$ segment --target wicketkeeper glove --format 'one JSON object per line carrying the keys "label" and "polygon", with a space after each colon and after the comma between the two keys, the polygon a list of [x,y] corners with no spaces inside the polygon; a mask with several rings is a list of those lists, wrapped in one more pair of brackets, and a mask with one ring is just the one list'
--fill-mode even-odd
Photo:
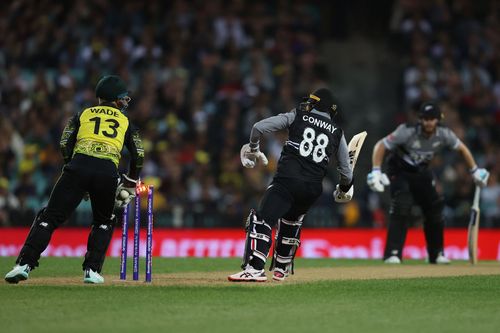
{"label": "wicketkeeper glove", "polygon": [[473,178],[474,182],[477,186],[484,187],[487,185],[487,182],[490,174],[486,169],[482,168],[475,167],[470,170],[471,173]]}
{"label": "wicketkeeper glove", "polygon": [[258,160],[262,160],[261,161],[264,165],[268,165],[268,160],[264,153],[260,152],[258,144],[255,148],[250,148],[250,144],[247,144],[243,145],[240,151],[240,157],[242,165],[247,168],[254,168]]}
{"label": "wicketkeeper glove", "polygon": [[386,174],[381,172],[382,171],[378,168],[374,168],[367,176],[367,183],[371,190],[375,191],[376,192],[384,192],[384,187],[390,185],[390,181]]}
{"label": "wicketkeeper glove", "polygon": [[129,204],[130,201],[136,196],[136,192],[137,180],[131,179],[127,175],[123,174],[120,182],[118,186],[116,191],[115,202],[115,207],[124,207]]}
{"label": "wicketkeeper glove", "polygon": [[352,199],[354,190],[354,185],[351,185],[349,189],[345,192],[343,190],[339,184],[337,184],[336,187],[335,191],[333,193],[334,198],[335,202],[339,203],[343,203],[348,202]]}

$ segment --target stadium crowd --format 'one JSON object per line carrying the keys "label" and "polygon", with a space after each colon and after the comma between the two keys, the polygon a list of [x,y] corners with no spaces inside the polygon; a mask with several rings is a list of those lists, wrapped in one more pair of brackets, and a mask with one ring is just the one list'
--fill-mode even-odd
{"label": "stadium crowd", "polygon": [[[101,75],[113,73],[121,76],[129,84],[133,100],[129,112],[130,118],[141,130],[147,157],[142,174],[143,181],[156,186],[155,206],[156,212],[166,211],[181,217],[186,209],[195,218],[198,212],[204,223],[210,223],[209,217],[216,213],[218,221],[240,221],[269,181],[271,170],[241,170],[238,152],[242,144],[247,142],[252,123],[266,116],[290,110],[301,96],[325,83],[317,49],[321,36],[318,29],[319,9],[304,2],[279,1],[270,6],[267,2],[181,1],[57,1],[43,0],[39,1],[17,1],[2,4],[0,65],[1,79],[1,122],[0,175],[1,183],[0,224],[28,224],[32,214],[48,199],[50,189],[60,173],[62,162],[58,149],[60,134],[69,116],[95,103],[94,86]],[[278,156],[280,147],[279,138],[266,140],[273,164]]]}
{"label": "stadium crowd", "polygon": [[[61,172],[62,161],[58,146],[62,129],[70,115],[96,103],[93,87],[102,74],[118,74],[129,83],[132,99],[129,116],[141,130],[147,156],[142,175],[144,181],[155,186],[155,212],[160,225],[187,226],[240,226],[249,208],[254,206],[269,182],[283,142],[283,136],[268,137],[263,148],[271,159],[269,169],[242,169],[238,149],[247,142],[251,125],[261,118],[290,110],[309,92],[328,83],[328,75],[319,53],[325,34],[321,29],[321,9],[317,2],[295,1],[125,1],[80,0],[70,1],[27,1],[17,0],[0,4],[0,178],[0,225],[29,225],[35,213],[48,199],[50,189]],[[497,4],[490,0],[491,12],[480,20],[474,15],[470,1],[396,1],[391,26],[398,39],[399,51],[408,58],[410,64],[402,75],[404,82],[402,110],[409,110],[426,98],[440,99],[447,122],[475,152],[479,161],[491,171],[491,185],[483,191],[483,210],[489,226],[500,226],[499,142],[500,102],[500,34]],[[449,221],[459,221],[468,213],[472,183],[464,164],[459,161],[436,160],[436,167],[443,176],[442,187],[447,199]],[[78,210],[82,217],[91,210],[84,203]],[[90,224],[91,219],[83,218],[71,223]],[[333,206],[329,192],[324,203]],[[411,113],[401,112],[401,121]]]}

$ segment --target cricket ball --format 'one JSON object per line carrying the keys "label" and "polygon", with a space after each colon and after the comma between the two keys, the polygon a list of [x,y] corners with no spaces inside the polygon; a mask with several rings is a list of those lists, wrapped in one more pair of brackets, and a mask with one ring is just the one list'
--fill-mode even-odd
{"label": "cricket ball", "polygon": [[121,190],[120,193],[120,198],[124,200],[128,198],[130,196],[129,192],[125,190]]}

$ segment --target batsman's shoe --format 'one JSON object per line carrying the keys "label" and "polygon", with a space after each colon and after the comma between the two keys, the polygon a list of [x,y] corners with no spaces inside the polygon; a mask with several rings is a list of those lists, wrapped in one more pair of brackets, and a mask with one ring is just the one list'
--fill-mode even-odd
{"label": "batsman's shoe", "polygon": [[397,256],[391,256],[387,258],[384,261],[384,263],[389,264],[401,264],[401,261],[399,257]]}
{"label": "batsman's shoe", "polygon": [[9,283],[17,284],[19,281],[23,281],[28,279],[31,268],[28,264],[24,264],[26,265],[16,265],[12,270],[7,273],[5,277],[5,281]]}
{"label": "batsman's shoe", "polygon": [[88,268],[84,270],[84,277],[83,282],[85,283],[96,284],[100,284],[104,283],[104,279],[99,273],[95,272],[91,269]]}
{"label": "batsman's shoe", "polygon": [[283,269],[276,267],[273,272],[273,280],[278,281],[284,281],[289,275],[289,270],[287,269]]}
{"label": "batsman's shoe", "polygon": [[228,280],[234,282],[263,282],[267,281],[267,278],[265,274],[265,270],[264,269],[258,270],[250,266],[247,266],[246,269],[238,273],[234,274],[228,276]]}

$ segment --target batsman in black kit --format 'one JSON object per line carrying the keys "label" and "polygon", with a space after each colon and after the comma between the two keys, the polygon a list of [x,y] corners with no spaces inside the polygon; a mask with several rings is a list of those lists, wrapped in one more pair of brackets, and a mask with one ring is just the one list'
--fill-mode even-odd
{"label": "batsman in black kit", "polygon": [[245,250],[242,267],[242,271],[228,277],[229,281],[262,282],[267,280],[264,268],[271,245],[272,228],[277,225],[271,268],[274,280],[281,281],[293,273],[293,260],[300,243],[300,232],[306,213],[322,192],[322,181],[326,174],[328,165],[332,159],[336,160],[340,178],[334,194],[335,202],[347,202],[353,197],[352,172],[349,163],[348,148],[342,129],[338,128],[333,121],[338,105],[331,91],[325,88],[321,88],[310,94],[298,108],[260,121],[254,124],[250,136],[250,143],[243,146],[240,153],[241,161],[244,167],[253,168],[259,160],[267,166],[267,158],[259,149],[260,138],[265,133],[288,129],[289,135],[281,154],[274,179],[264,194],[257,211],[252,210],[247,220],[246,227],[247,232]]}
{"label": "batsman in black kit", "polygon": [[[135,196],[136,183],[143,164],[144,152],[139,133],[130,123],[125,111],[130,101],[125,83],[117,76],[104,76],[96,86],[96,96],[100,104],[81,111],[69,120],[62,134],[60,145],[65,164],[61,175],[52,191],[47,206],[39,211],[16,261],[16,266],[4,277],[8,283],[17,283],[28,278],[30,271],[38,266],[41,253],[45,250],[49,243],[53,232],[69,218],[84,197],[90,197],[93,215],[93,221],[87,244],[87,250],[83,264],[84,283],[103,283],[104,279],[100,274],[116,221],[114,213],[115,199],[117,204],[123,206]],[[127,147],[131,157],[129,175],[123,175],[119,184],[118,166],[123,146]],[[124,190],[131,194],[125,199],[119,195]]]}
{"label": "batsman in black kit", "polygon": [[[408,218],[413,204],[419,205],[422,211],[424,219],[424,232],[427,245],[428,262],[432,264],[447,264],[451,262],[444,254],[444,223],[442,214],[444,203],[442,198],[436,191],[433,174],[429,168],[429,164],[436,153],[445,148],[456,150],[462,155],[470,169],[471,174],[476,184],[485,187],[489,174],[487,170],[478,168],[470,151],[457,137],[452,130],[439,124],[442,115],[438,105],[432,102],[423,103],[419,112],[420,121],[416,125],[408,124],[401,125],[392,133],[378,142],[374,147],[372,159],[373,168],[367,177],[367,183],[372,190],[378,192],[384,192],[384,186],[390,186],[391,200],[387,238],[384,253],[384,261],[389,264],[400,264],[402,260],[402,255],[408,227]],[[389,151],[387,175],[381,172],[381,167],[386,151]]]}

